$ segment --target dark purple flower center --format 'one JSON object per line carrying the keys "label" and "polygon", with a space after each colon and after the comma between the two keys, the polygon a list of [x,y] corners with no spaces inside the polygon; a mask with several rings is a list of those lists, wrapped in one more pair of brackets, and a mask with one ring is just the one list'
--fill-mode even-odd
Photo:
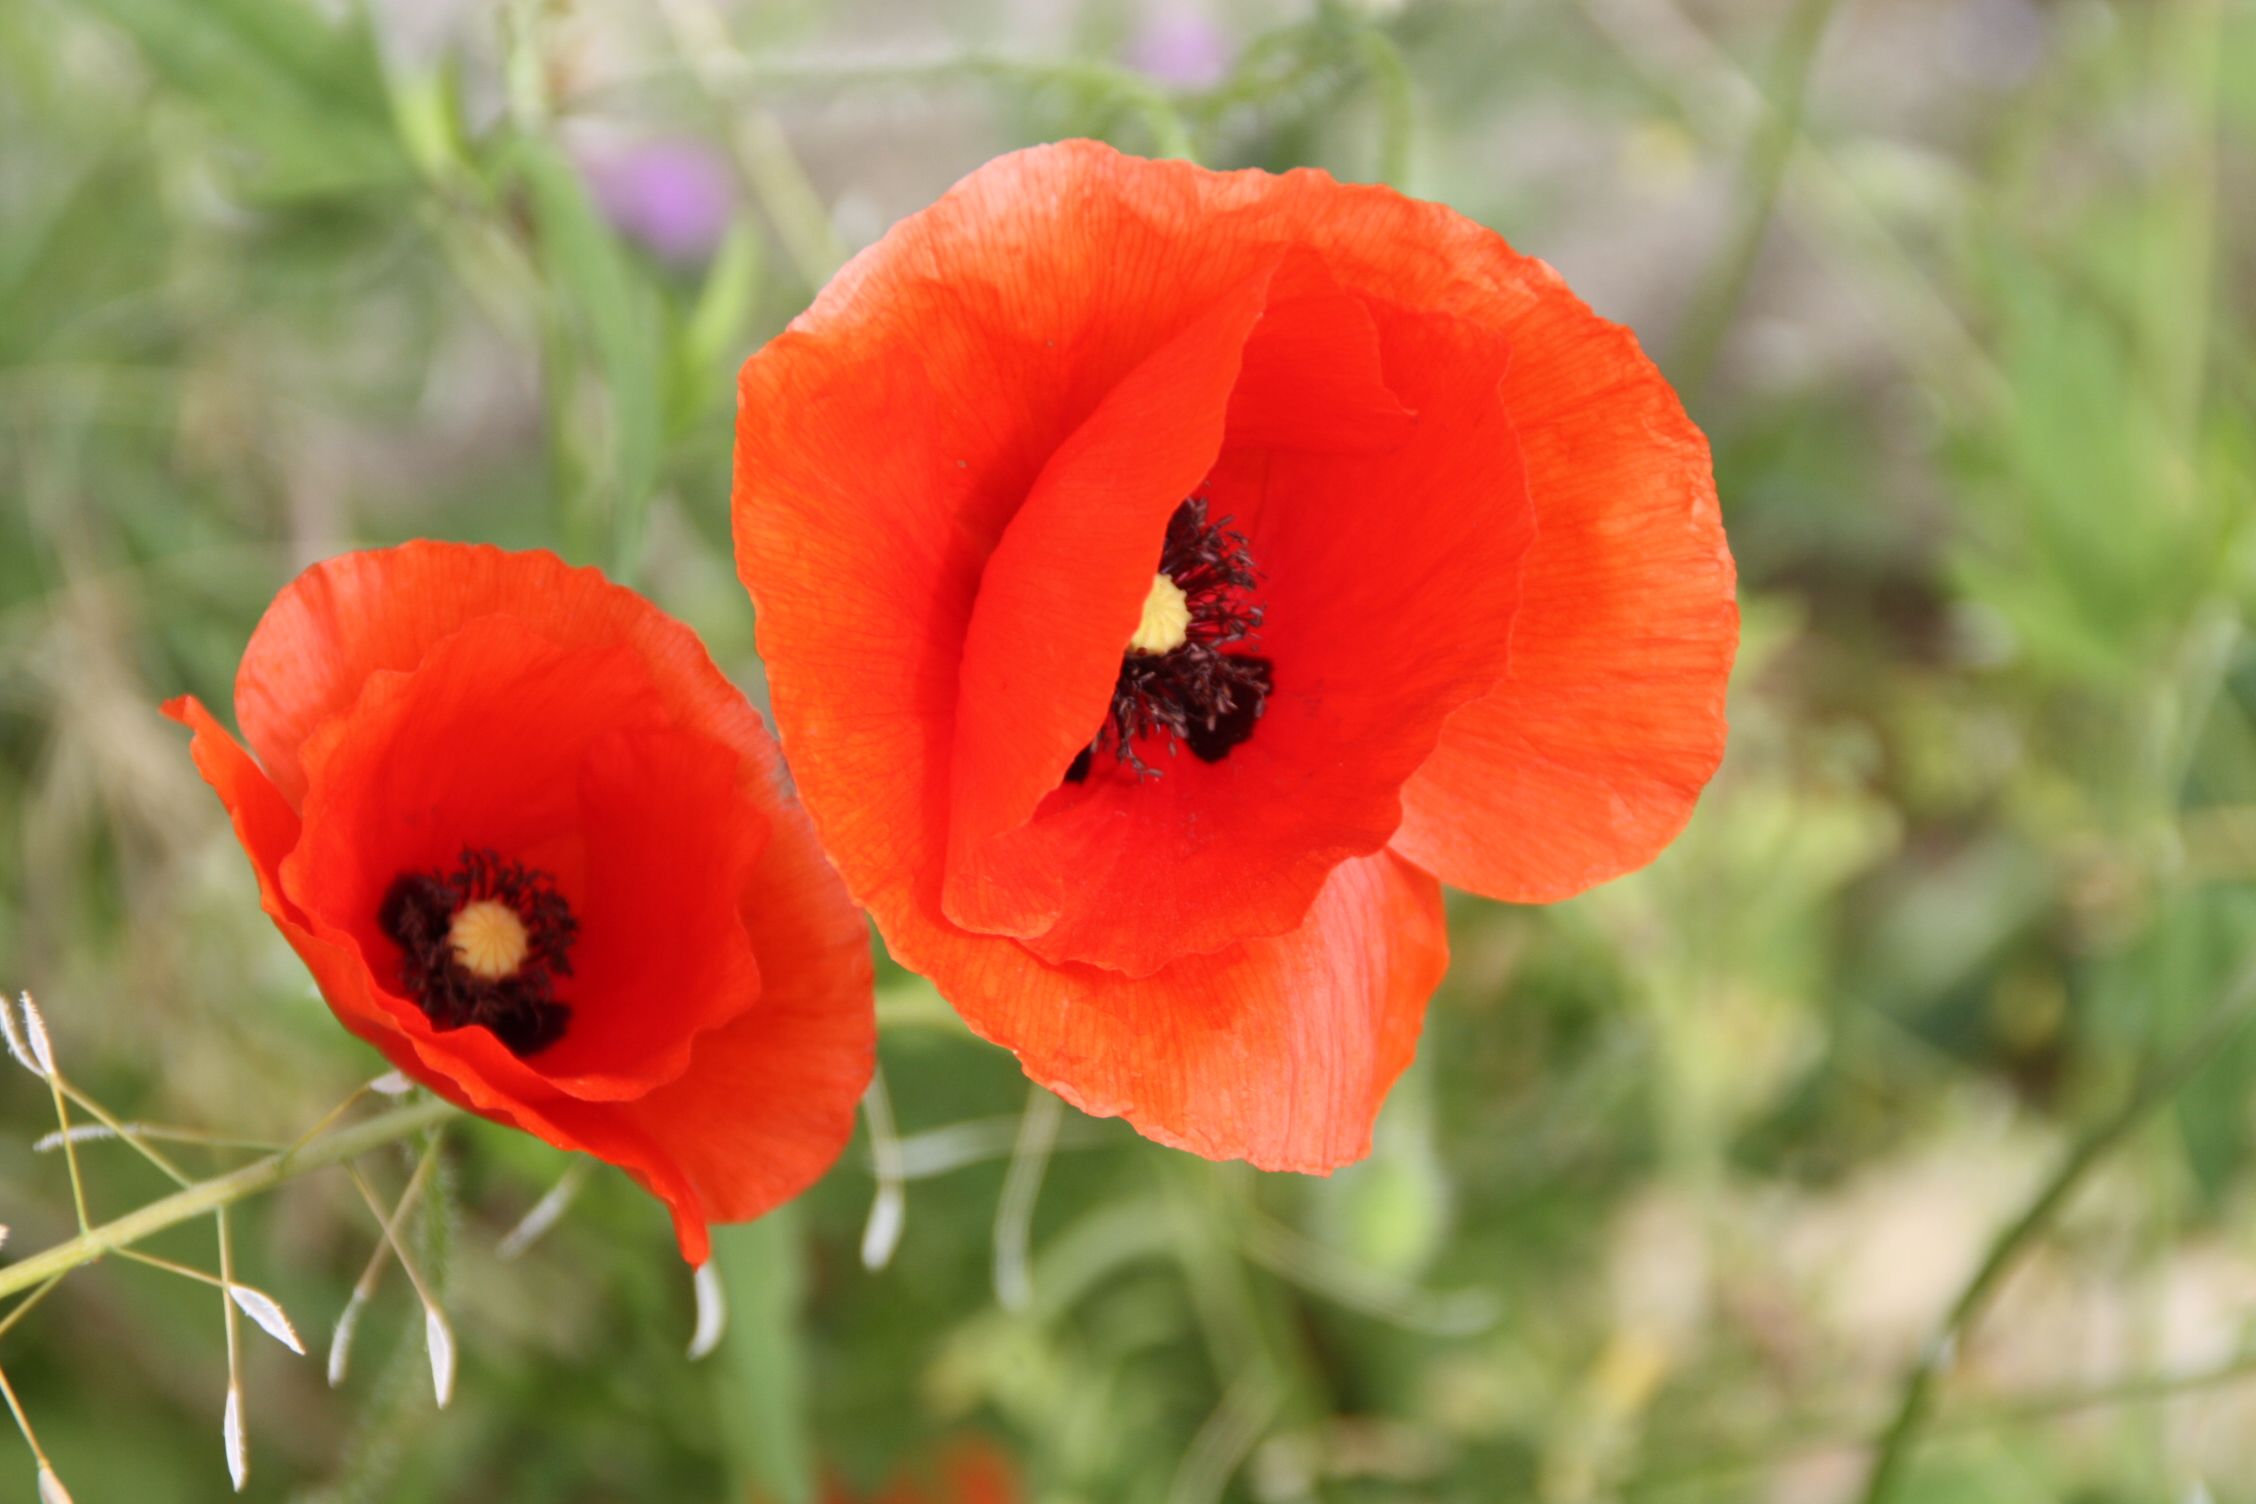
{"label": "dark purple flower center", "polygon": [[1170,757],[1183,745],[1203,761],[1217,762],[1252,735],[1274,687],[1273,665],[1266,657],[1224,650],[1252,641],[1263,621],[1263,608],[1249,597],[1259,578],[1243,534],[1230,527],[1228,518],[1209,521],[1207,500],[1195,496],[1181,503],[1170,518],[1157,571],[1180,591],[1186,619],[1176,643],[1163,652],[1125,651],[1105,721],[1096,735],[1066,769],[1065,782],[1085,781],[1098,754],[1108,751],[1146,776],[1160,775],[1135,750],[1139,739],[1162,736]]}
{"label": "dark purple flower center", "polygon": [[537,1054],[563,1036],[571,1010],[553,997],[554,977],[571,975],[568,953],[577,936],[578,923],[550,875],[503,859],[495,851],[465,848],[452,872],[404,872],[392,884],[379,907],[378,926],[401,949],[400,976],[405,992],[441,1032],[481,1024],[520,1059]]}

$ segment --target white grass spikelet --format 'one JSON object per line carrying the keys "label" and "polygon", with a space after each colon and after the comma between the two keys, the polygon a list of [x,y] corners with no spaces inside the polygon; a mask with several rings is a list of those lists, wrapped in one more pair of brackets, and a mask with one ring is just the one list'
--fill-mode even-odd
{"label": "white grass spikelet", "polygon": [[401,1071],[394,1069],[368,1082],[368,1090],[386,1097],[398,1097],[406,1094],[413,1089],[413,1084]]}
{"label": "white grass spikelet", "polygon": [[442,1313],[432,1306],[426,1306],[426,1339],[432,1370],[435,1397],[438,1408],[445,1408],[451,1400],[456,1374],[456,1352],[453,1334]]}
{"label": "white grass spikelet", "polygon": [[[32,1146],[35,1153],[51,1152],[67,1145],[107,1140],[119,1136],[118,1130],[99,1122],[73,1124],[69,1129],[53,1130],[36,1140]],[[137,1131],[139,1125],[129,1124],[124,1126],[128,1132]]]}
{"label": "white grass spikelet", "polygon": [[223,1418],[223,1434],[229,1471],[234,1491],[240,1493],[247,1485],[249,1470],[247,1443],[243,1425],[241,1392],[239,1386],[230,1383]]}
{"label": "white grass spikelet", "polygon": [[73,1504],[71,1496],[51,1467],[41,1464],[38,1473],[38,1492],[40,1504]]}
{"label": "white grass spikelet", "polygon": [[300,1356],[305,1355],[305,1348],[283,1308],[270,1296],[254,1287],[238,1284],[229,1284],[228,1293],[238,1307],[273,1338]]}
{"label": "white grass spikelet", "polygon": [[512,1262],[554,1227],[573,1203],[586,1178],[587,1160],[576,1160],[563,1175],[495,1246],[496,1258]]}
{"label": "white grass spikelet", "polygon": [[895,1125],[887,1086],[881,1069],[875,1069],[862,1101],[868,1128],[873,1173],[876,1187],[860,1245],[860,1256],[865,1269],[877,1273],[888,1266],[899,1245],[905,1222],[905,1178],[904,1147]]}
{"label": "white grass spikelet", "polygon": [[[15,1008],[4,996],[0,994],[0,1034],[4,1034],[7,1050],[21,1066],[34,1075],[44,1079],[45,1074],[30,1051]],[[27,991],[21,995],[23,1002],[29,1004],[29,995]]]}
{"label": "white grass spikelet", "polygon": [[36,1072],[44,1078],[51,1076],[54,1070],[53,1057],[48,1035],[41,1011],[27,990],[20,994],[24,1028],[30,1052],[36,1063]]}
{"label": "white grass spikelet", "polygon": [[898,1247],[905,1223],[905,1194],[898,1180],[881,1185],[873,1198],[860,1247],[860,1257],[865,1269],[877,1273],[887,1267]]}
{"label": "white grass spikelet", "polygon": [[363,1290],[356,1287],[336,1321],[327,1360],[327,1383],[332,1389],[341,1387],[347,1375],[350,1346],[368,1298]]}
{"label": "white grass spikelet", "polygon": [[726,1330],[727,1312],[725,1296],[717,1268],[710,1260],[696,1267],[693,1276],[696,1316],[694,1329],[687,1351],[690,1360],[704,1359],[716,1349]]}

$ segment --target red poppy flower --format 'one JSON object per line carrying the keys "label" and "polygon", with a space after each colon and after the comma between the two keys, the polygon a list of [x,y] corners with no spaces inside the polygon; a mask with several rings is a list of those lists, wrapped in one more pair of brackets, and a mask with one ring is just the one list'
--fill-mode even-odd
{"label": "red poppy flower", "polygon": [[872,1066],[874,1026],[867,930],[821,855],[801,810],[784,798],[779,755],[757,715],[710,661],[691,632],[635,594],[546,554],[418,542],[330,559],[284,589],[253,633],[236,678],[236,711],[257,763],[193,697],[172,701],[165,712],[194,730],[193,753],[256,867],[266,910],[305,962],[338,1019],[418,1082],[463,1107],[623,1167],[670,1206],[684,1257],[703,1263],[709,1222],[750,1218],[801,1190],[840,1153]]}
{"label": "red poppy flower", "polygon": [[904,1472],[877,1495],[858,1495],[835,1481],[825,1492],[825,1504],[1016,1504],[1023,1496],[1015,1467],[1009,1457],[993,1444],[977,1439],[956,1442],[939,1458],[935,1467]]}
{"label": "red poppy flower", "polygon": [[1737,638],[1732,576],[1704,440],[1629,333],[1594,316],[1548,268],[1447,209],[1309,171],[1216,173],[1070,141],[995,160],[862,254],[743,372],[734,494],[738,568],[756,602],[779,726],[826,847],[902,962],[930,977],[977,1031],[1017,1052],[1029,1074],[1093,1114],[1122,1114],[1159,1141],[1273,1168],[1325,1170],[1362,1155],[1380,1099],[1412,1054],[1424,1005],[1447,963],[1438,880],[1504,900],[1555,900],[1644,864],[1679,830],[1722,753],[1724,685]]}

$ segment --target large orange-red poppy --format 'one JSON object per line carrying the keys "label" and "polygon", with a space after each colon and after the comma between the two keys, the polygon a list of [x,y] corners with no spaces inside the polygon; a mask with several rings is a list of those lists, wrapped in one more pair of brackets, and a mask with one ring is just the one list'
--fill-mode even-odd
{"label": "large orange-red poppy", "polygon": [[670,1207],[684,1257],[704,1262],[710,1222],[751,1218],[802,1189],[839,1155],[872,1064],[874,1028],[867,932],[784,787],[778,753],[759,718],[686,628],[633,593],[546,554],[416,542],[337,558],[309,569],[279,595],[252,636],[236,678],[236,714],[256,762],[193,697],[165,708],[194,731],[193,752],[256,868],[266,910],[310,969],[337,1018],[414,1079],[461,1106],[624,1167]]}
{"label": "large orange-red poppy", "polygon": [[1017,1052],[1027,1073],[1093,1114],[1121,1114],[1159,1141],[1273,1168],[1325,1170],[1359,1156],[1447,961],[1439,881],[1514,902],[1559,899],[1648,862],[1681,828],[1720,757],[1737,610],[1705,441],[1629,333],[1594,316],[1549,268],[1448,209],[1308,171],[1218,173],[1069,141],[996,159],[856,258],[742,373],[734,500],[738,567],[753,597],[780,730],[825,845],[901,962],[929,976],[977,1031]]}

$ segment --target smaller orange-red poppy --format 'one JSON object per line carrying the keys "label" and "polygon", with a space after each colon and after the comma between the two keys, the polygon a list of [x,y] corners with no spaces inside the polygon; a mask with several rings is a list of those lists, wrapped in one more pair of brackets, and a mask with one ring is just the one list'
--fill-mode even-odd
{"label": "smaller orange-red poppy", "polygon": [[194,730],[193,754],[257,869],[265,909],[308,966],[337,1018],[410,1077],[462,1107],[620,1166],[669,1205],[684,1258],[705,1261],[708,1223],[751,1218],[804,1189],[842,1150],[873,1061],[874,1025],[867,931],[784,788],[779,754],[759,718],[686,628],[635,594],[547,554],[414,542],[335,558],[305,571],[271,605],[249,642],[236,681],[236,713],[256,762],[193,697],[169,702],[165,713]]}
{"label": "smaller orange-red poppy", "polygon": [[880,1493],[860,1495],[835,1482],[826,1492],[824,1504],[1016,1504],[1024,1497],[1017,1471],[1010,1458],[993,1444],[976,1438],[955,1442],[930,1466],[905,1470],[892,1478]]}

